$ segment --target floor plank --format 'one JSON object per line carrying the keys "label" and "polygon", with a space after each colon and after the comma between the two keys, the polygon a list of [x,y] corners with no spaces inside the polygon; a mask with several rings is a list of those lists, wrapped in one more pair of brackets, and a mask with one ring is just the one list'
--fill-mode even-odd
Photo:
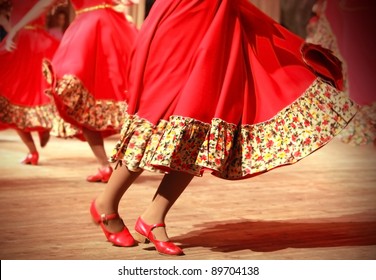
{"label": "floor plank", "polygon": [[[178,259],[295,259],[349,259],[353,260],[376,259],[376,148],[372,145],[357,147],[344,144],[336,139],[309,157],[293,165],[280,168],[251,179],[236,181],[225,181],[206,174],[200,178],[195,178],[171,211],[167,220],[169,236],[184,248],[185,255]],[[101,230],[92,223],[88,210],[90,202],[106,185],[85,182],[86,176],[97,169],[96,164],[87,143],[72,139],[67,140],[52,138],[47,147],[41,150],[39,166],[27,166],[18,164],[27,151],[13,130],[0,132],[0,254],[2,260],[36,259],[40,260],[77,260],[113,260],[131,259],[142,260],[175,259],[159,255],[150,244],[126,248],[113,247],[106,241]],[[162,175],[151,173],[144,173],[129,190],[121,203],[120,212],[132,233],[135,221],[151,199]],[[106,148],[110,152],[118,137],[106,139]]]}

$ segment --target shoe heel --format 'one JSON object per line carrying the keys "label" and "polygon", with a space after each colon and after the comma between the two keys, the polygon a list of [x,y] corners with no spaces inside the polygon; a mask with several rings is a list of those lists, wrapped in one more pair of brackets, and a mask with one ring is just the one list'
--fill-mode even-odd
{"label": "shoe heel", "polygon": [[156,249],[160,254],[169,255],[184,255],[184,254],[183,250],[172,242],[168,241],[160,241],[156,239],[151,231],[155,228],[160,227],[165,227],[165,223],[159,223],[151,225],[146,224],[139,216],[135,226],[135,230],[138,234],[142,236],[141,240],[145,240],[146,239],[152,243],[153,243]]}
{"label": "shoe heel", "polygon": [[134,239],[138,242],[144,244],[149,244],[150,242],[151,241],[139,233],[137,231],[134,235]]}

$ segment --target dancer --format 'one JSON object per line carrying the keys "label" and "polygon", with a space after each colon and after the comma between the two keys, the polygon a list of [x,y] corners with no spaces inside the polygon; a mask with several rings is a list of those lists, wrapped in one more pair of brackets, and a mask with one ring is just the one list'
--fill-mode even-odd
{"label": "dancer", "polygon": [[281,26],[259,10],[247,0],[215,0],[201,1],[157,0],[154,5],[139,32],[132,57],[129,74],[130,87],[127,98],[128,106],[120,138],[110,159],[117,165],[105,189],[91,203],[90,211],[93,218],[101,227],[107,239],[117,246],[132,246],[137,243],[119,216],[119,203],[126,191],[144,170],[164,173],[162,180],[150,204],[137,220],[135,230],[143,239],[151,241],[160,254],[182,255],[184,250],[169,240],[165,226],[166,215],[195,175],[200,177],[206,171],[217,177],[229,180],[244,179],[256,176],[277,167],[297,162],[324,145],[343,129],[355,114],[356,106],[342,91],[342,80],[340,62],[327,50],[313,44],[305,44],[304,40]]}
{"label": "dancer", "polygon": [[[345,130],[340,135],[341,141],[355,145],[365,145],[373,142],[376,146],[376,97],[373,84],[376,73],[374,66],[376,62],[376,52],[375,54],[376,42],[370,35],[373,27],[376,23],[376,18],[374,14],[376,7],[376,2],[371,0],[356,1],[354,0],[336,0],[327,2],[326,14],[330,23],[332,24],[335,34],[339,34],[338,43],[342,55],[347,64],[348,86],[348,93],[351,99],[358,103],[360,106],[359,112]],[[338,23],[339,19],[342,22]]]}
{"label": "dancer", "polygon": [[44,58],[51,58],[58,47],[58,41],[48,34],[45,28],[45,14],[40,15],[21,28],[17,23],[38,0],[29,1],[13,0],[13,5],[10,17],[10,24],[7,37],[3,40],[0,46],[0,124],[2,129],[9,128],[15,129],[28,150],[28,154],[20,163],[37,165],[39,158],[38,150],[33,138],[32,132],[38,132],[41,147],[45,147],[50,137],[49,133],[52,127],[53,120],[57,112],[52,100],[45,93],[47,85],[42,74],[42,62]]}
{"label": "dancer", "polygon": [[60,41],[69,25],[69,17],[68,10],[64,7],[60,7],[53,11],[53,12],[49,17],[48,28],[48,32],[53,36]]}
{"label": "dancer", "polygon": [[133,25],[127,21],[123,14],[114,10],[114,4],[113,0],[98,1],[71,1],[76,12],[76,17],[67,30],[57,51],[51,63],[52,91],[61,116],[67,121],[80,128],[85,139],[88,143],[100,166],[97,173],[86,178],[88,182],[107,182],[112,172],[104,146],[104,138],[120,132],[121,122],[126,107],[125,98],[126,85],[125,75],[132,45],[135,39],[137,32]]}
{"label": "dancer", "polygon": [[[123,13],[117,11],[113,8],[119,3],[111,0],[87,0],[83,1],[73,0],[72,4],[76,12],[76,17],[65,32],[59,47],[51,62],[46,60],[44,64],[46,77],[51,86],[50,93],[53,97],[61,117],[66,121],[80,129],[81,133],[75,136],[87,141],[100,166],[97,173],[86,178],[88,182],[107,182],[112,172],[112,168],[109,162],[104,146],[104,137],[119,133],[124,112],[126,108],[125,93],[128,87],[125,78],[125,74],[131,49],[137,32],[133,25],[128,22]],[[56,1],[52,0],[40,0],[23,19],[21,23],[26,24],[45,10]],[[125,5],[131,5],[133,2],[126,1]]]}

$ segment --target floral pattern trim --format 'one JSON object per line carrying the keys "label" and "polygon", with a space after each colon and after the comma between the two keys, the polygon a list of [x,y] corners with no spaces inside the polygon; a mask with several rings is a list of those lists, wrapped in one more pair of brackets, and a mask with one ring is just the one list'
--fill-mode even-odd
{"label": "floral pattern trim", "polygon": [[233,180],[247,178],[286,164],[292,164],[305,157],[324,145],[342,130],[354,116],[357,110],[357,106],[349,100],[344,92],[339,91],[318,78],[298,100],[280,112],[273,118],[263,123],[236,125],[217,118],[212,119],[211,124],[180,116],[172,116],[168,120],[161,120],[156,126],[136,115],[126,115],[120,138],[110,158],[111,162],[119,161],[133,171],[143,170],[166,172],[173,170],[187,172],[200,177],[205,170],[210,170],[212,174],[221,178]]}
{"label": "floral pattern trim", "polygon": [[9,103],[9,100],[2,96],[0,96],[0,121],[8,126],[22,130],[44,129],[48,130],[52,128],[53,118],[56,113],[53,103],[39,106],[29,107],[21,106]]}
{"label": "floral pattern trim", "polygon": [[56,79],[52,70],[51,64],[46,59],[43,63],[43,69],[44,77],[51,86],[47,91],[47,94],[53,97],[60,113],[64,119],[68,118],[70,122],[78,127],[87,127],[97,131],[120,131],[125,111],[126,111],[127,105],[125,101],[103,100],[96,100],[91,93],[87,90],[83,84],[76,76],[67,74],[60,79]]}
{"label": "floral pattern trim", "polygon": [[376,137],[376,102],[369,105],[364,105],[360,107],[359,111],[349,124],[339,135],[339,139],[344,142],[355,146],[366,145],[371,143],[375,143]]}
{"label": "floral pattern trim", "polygon": [[[355,146],[364,145],[374,142],[376,138],[376,101],[375,103],[363,106],[360,107],[359,111],[353,119],[344,130],[340,133],[339,138],[344,142]],[[333,32],[329,22],[323,11],[316,19],[318,20],[308,25],[310,31],[307,36],[306,41],[310,43],[319,44],[324,47],[333,51],[334,54],[341,60],[343,68],[343,75],[345,79],[345,90],[348,94],[349,87],[348,82],[347,66],[345,61],[341,55],[335,35]]]}

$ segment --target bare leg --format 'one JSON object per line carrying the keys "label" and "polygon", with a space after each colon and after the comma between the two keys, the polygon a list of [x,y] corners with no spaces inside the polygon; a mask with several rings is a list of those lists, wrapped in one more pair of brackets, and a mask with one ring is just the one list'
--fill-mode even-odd
{"label": "bare leg", "polygon": [[[99,213],[110,214],[114,213],[118,213],[118,209],[120,201],[126,191],[131,185],[138,177],[142,172],[133,172],[128,170],[127,167],[119,165],[113,172],[104,190],[96,199],[96,207]],[[124,225],[121,220],[111,220],[106,227],[109,231],[113,232],[117,232],[121,231]]]}
{"label": "bare leg", "polygon": [[29,153],[33,153],[37,152],[37,149],[31,134],[30,132],[20,131],[22,130],[17,130],[17,132],[23,142],[27,147],[29,151]]}
{"label": "bare leg", "polygon": [[102,167],[106,167],[110,166],[109,162],[108,161],[107,155],[105,151],[103,138],[100,132],[95,131],[87,129],[88,128],[83,128],[82,130],[85,138],[88,142],[88,143],[94,154],[97,160]]}
{"label": "bare leg", "polygon": [[42,131],[38,132],[39,137],[40,141],[40,145],[41,147],[45,147],[47,144],[50,138],[50,131],[48,130],[44,130],[46,131]]}
{"label": "bare leg", "polygon": [[[164,222],[167,214],[176,201],[180,196],[191,181],[193,179],[194,175],[189,174],[181,172],[172,171],[171,173],[165,175],[158,188],[152,202],[140,217],[149,225]],[[157,240],[164,241],[168,241],[168,236],[164,227],[158,227],[153,230],[153,234],[154,234]]]}

